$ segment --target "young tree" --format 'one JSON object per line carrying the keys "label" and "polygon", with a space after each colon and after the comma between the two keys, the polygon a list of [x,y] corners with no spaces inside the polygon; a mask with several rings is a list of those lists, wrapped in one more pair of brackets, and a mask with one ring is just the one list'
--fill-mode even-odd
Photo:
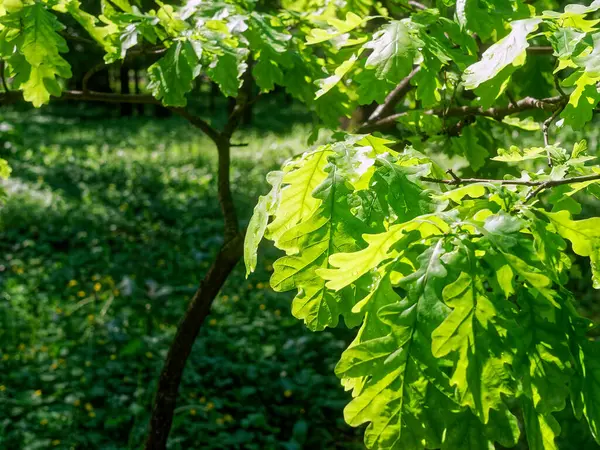
{"label": "young tree", "polygon": [[[594,438],[600,442],[600,345],[587,337],[591,324],[577,314],[569,284],[573,254],[589,259],[594,288],[600,288],[600,218],[572,219],[583,210],[577,196],[583,191],[600,198],[600,167],[591,165],[585,140],[559,147],[549,133],[552,125],[584,129],[599,102],[600,61],[597,19],[600,3],[548,7],[549,2],[442,0],[435,2],[349,0],[345,2],[282,0],[279,5],[258,1],[183,2],[144,11],[125,0],[104,1],[98,17],[84,12],[76,0],[0,1],[0,56],[3,61],[1,103],[24,99],[39,107],[54,97],[71,100],[163,104],[211,137],[218,152],[218,193],[224,219],[224,243],[190,303],[178,329],[160,377],[146,449],[165,448],[185,361],[216,294],[243,253],[248,273],[256,266],[258,244],[265,236],[286,254],[275,263],[271,284],[276,291],[299,290],[291,310],[314,331],[338,325],[340,315],[348,326],[361,326],[354,341],[344,353],[335,371],[354,398],[345,409],[345,420],[354,427],[370,421],[364,437],[367,448],[403,448],[483,449],[515,446],[523,432],[531,449],[555,449],[561,427],[553,414],[566,408],[568,398],[576,418],[586,421]],[[249,89],[240,89],[251,77],[263,94],[280,86],[314,113],[317,125],[309,141],[315,141],[320,127],[337,131],[344,116],[350,132],[334,132],[325,145],[309,150],[267,176],[272,192],[260,198],[247,232],[241,231],[229,186],[230,140],[251,101]],[[70,40],[82,39],[83,29],[104,51],[106,65],[147,53],[161,56],[147,70],[151,95],[90,92],[85,82],[104,65],[90,67],[79,92],[63,89],[71,70],[63,56]],[[186,110],[186,99],[200,73],[216,83],[224,96],[235,98],[235,106],[222,130]],[[498,149],[515,129],[539,131],[539,147]],[[65,31],[59,20],[70,15],[81,28]],[[461,167],[449,166],[450,156],[468,162]]]}

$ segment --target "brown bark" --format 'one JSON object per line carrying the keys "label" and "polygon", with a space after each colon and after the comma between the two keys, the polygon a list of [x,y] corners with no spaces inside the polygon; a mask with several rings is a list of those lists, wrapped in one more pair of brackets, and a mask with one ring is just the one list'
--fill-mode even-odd
{"label": "brown bark", "polygon": [[170,348],[163,368],[160,377],[153,407],[149,433],[145,446],[146,450],[161,450],[166,448],[167,441],[171,426],[179,388],[186,363],[200,329],[206,318],[209,314],[212,303],[227,278],[241,257],[243,245],[243,238],[242,234],[238,234],[223,245],[190,302],[189,306],[180,323],[175,337]]}

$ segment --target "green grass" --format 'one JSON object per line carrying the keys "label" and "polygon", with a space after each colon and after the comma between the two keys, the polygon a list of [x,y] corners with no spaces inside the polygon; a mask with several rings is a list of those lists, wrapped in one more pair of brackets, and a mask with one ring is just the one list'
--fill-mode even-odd
{"label": "green grass", "polygon": [[[0,212],[0,282],[0,449],[114,449],[137,448],[143,443],[155,383],[165,355],[188,300],[221,243],[222,222],[216,198],[215,148],[201,133],[177,118],[106,118],[97,110],[46,115],[29,111],[8,113],[5,118],[20,131],[21,143],[6,144],[0,155],[10,162],[14,173],[4,185],[10,197]],[[256,275],[245,281],[241,265],[229,279],[197,341],[184,374],[169,448],[245,449],[362,448],[360,434],[343,423],[342,408],[349,398],[333,374],[333,366],[353,333],[343,329],[312,334],[290,314],[291,295],[277,294],[268,289],[269,272],[276,254],[265,248]],[[250,145],[234,148],[232,180],[242,220],[247,222],[257,196],[265,191],[264,175],[288,157],[305,149],[309,128],[302,125],[286,126],[283,120],[271,133],[260,126],[240,131],[233,139]]]}

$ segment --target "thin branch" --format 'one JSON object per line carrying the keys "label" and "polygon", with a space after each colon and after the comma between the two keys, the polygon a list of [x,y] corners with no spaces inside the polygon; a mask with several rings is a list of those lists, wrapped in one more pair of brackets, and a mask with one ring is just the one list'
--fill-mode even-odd
{"label": "thin branch", "polygon": [[550,168],[553,165],[549,148],[548,149],[549,143],[549,129],[551,125],[565,107],[566,103],[559,106],[552,114],[552,115],[543,122],[542,129],[543,134],[544,144],[546,148],[547,159],[547,163]]}
{"label": "thin branch", "polygon": [[567,95],[564,91],[560,85],[560,80],[557,73],[555,73],[553,77],[556,90],[557,90],[562,97],[567,97]]}
{"label": "thin branch", "polygon": [[421,67],[417,66],[410,72],[408,76],[403,79],[387,96],[384,102],[375,109],[368,119],[365,125],[374,122],[383,117],[390,115],[393,111],[395,107],[406,95],[413,87],[410,82],[419,71],[420,71]]}
{"label": "thin branch", "polygon": [[[177,401],[178,392],[185,366],[196,338],[206,318],[209,314],[211,306],[228,276],[242,256],[243,250],[244,233],[240,232],[236,210],[231,191],[230,180],[230,158],[231,136],[240,122],[242,113],[249,103],[241,91],[233,111],[222,132],[217,132],[213,139],[218,149],[218,198],[224,218],[224,243],[222,247],[191,301],[178,327],[176,335],[169,349],[160,377],[154,401],[147,440],[145,444],[145,450],[165,450]],[[178,112],[188,115],[183,109]],[[191,119],[199,120],[193,116],[189,120],[194,123]]]}
{"label": "thin branch", "polygon": [[531,46],[526,49],[526,50],[528,54],[537,54],[550,55],[554,53],[554,49],[550,46]]}
{"label": "thin branch", "polygon": [[[92,91],[85,91],[69,90],[64,92],[56,99],[63,100],[88,101],[92,102],[122,104],[120,103],[143,104],[151,104],[163,106],[161,102],[152,96],[145,94],[130,94],[108,93]],[[199,117],[192,114],[184,108],[180,107],[170,107],[169,109],[187,120],[195,127],[201,130],[216,143],[220,137],[220,133],[208,123]],[[22,92],[16,91],[11,91],[6,93],[0,93],[0,104],[14,103],[23,100]]]}
{"label": "thin branch", "polygon": [[4,60],[0,59],[0,79],[2,83],[2,87],[3,87],[5,92],[9,92],[9,90],[7,82],[5,76],[5,64]]}
{"label": "thin branch", "polygon": [[[552,111],[564,104],[567,101],[561,96],[555,96],[542,99],[538,99],[531,97],[527,97],[503,107],[490,108],[485,109],[480,106],[462,106],[450,108],[446,111],[441,108],[419,111],[423,114],[428,115],[438,115],[440,116],[444,114],[448,117],[481,116],[492,118],[496,120],[500,120],[504,117],[512,114],[528,110],[537,109]],[[409,112],[402,112],[393,114],[360,128],[360,132],[372,131],[392,125],[400,118],[407,115]],[[418,110],[410,110],[413,112]]]}
{"label": "thin branch", "polygon": [[82,88],[83,92],[89,92],[88,88],[87,88],[90,78],[95,74],[99,72],[106,67],[108,67],[106,63],[104,61],[97,64],[88,70],[84,75],[82,79]]}
{"label": "thin branch", "polygon": [[439,179],[427,177],[419,177],[422,181],[453,186],[463,185],[477,183],[488,183],[504,185],[519,185],[524,186],[535,187],[537,188],[527,195],[525,202],[534,197],[544,190],[550,188],[557,186],[597,180],[600,180],[600,174],[589,175],[565,178],[556,180],[537,181],[527,180],[508,180],[492,179],[470,178],[458,178],[450,169],[448,172],[452,177],[452,179]]}
{"label": "thin branch", "polygon": [[[192,114],[184,108],[180,107],[169,107],[168,109],[174,112],[184,118],[194,126],[202,131],[212,140],[216,143],[220,137],[220,133],[208,123],[199,117]],[[158,100],[155,104],[162,105]]]}
{"label": "thin branch", "polygon": [[409,0],[408,3],[408,5],[416,9],[420,10],[424,10],[428,9],[427,6],[424,5],[414,0]]}

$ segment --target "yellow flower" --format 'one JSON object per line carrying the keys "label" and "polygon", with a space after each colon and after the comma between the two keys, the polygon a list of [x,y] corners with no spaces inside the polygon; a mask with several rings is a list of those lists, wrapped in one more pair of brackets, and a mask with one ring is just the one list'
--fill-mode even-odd
{"label": "yellow flower", "polygon": [[110,357],[110,359],[114,361],[115,359],[116,361],[116,356],[115,354],[111,354]]}
{"label": "yellow flower", "polygon": [[102,286],[100,283],[95,283],[93,287],[94,289],[94,291],[99,292],[101,290]]}
{"label": "yellow flower", "polygon": [[147,358],[152,359],[153,357],[153,353],[149,352],[146,352],[145,355]]}
{"label": "yellow flower", "polygon": [[228,295],[224,295],[223,297],[222,295],[222,300],[223,302],[227,302],[229,300],[229,296]]}
{"label": "yellow flower", "polygon": [[253,289],[253,285],[250,283],[247,285],[248,289]]}
{"label": "yellow flower", "polygon": [[73,279],[69,281],[68,286],[68,287],[72,287],[77,286],[78,282],[75,280]]}
{"label": "yellow flower", "polygon": [[293,393],[292,391],[288,389],[289,390],[284,391],[284,396],[287,398],[291,397]]}
{"label": "yellow flower", "polygon": [[90,321],[90,322],[94,320],[94,316],[93,314],[89,314],[87,317],[88,321]]}
{"label": "yellow flower", "polygon": [[202,396],[199,400],[200,403],[205,403],[206,401],[206,397]]}
{"label": "yellow flower", "polygon": [[42,394],[42,390],[39,390],[39,389],[35,391],[34,394],[35,396],[40,397]]}
{"label": "yellow flower", "polygon": [[42,424],[43,426],[48,424],[48,420],[46,419],[42,419],[40,422],[41,426]]}
{"label": "yellow flower", "polygon": [[92,418],[96,417],[96,416],[95,412],[91,411],[93,412],[89,412],[88,415],[91,419]]}
{"label": "yellow flower", "polygon": [[5,360],[7,360],[11,357],[9,355],[5,353],[4,355],[3,353],[3,358],[1,359]]}
{"label": "yellow flower", "polygon": [[264,288],[264,284],[262,282],[258,282],[260,283],[257,283],[256,288],[258,289],[262,289]]}
{"label": "yellow flower", "polygon": [[52,441],[52,445],[54,446],[58,446],[61,442],[60,440],[56,439]]}
{"label": "yellow flower", "polygon": [[214,326],[217,324],[217,320],[214,318],[209,321],[209,325]]}
{"label": "yellow flower", "polygon": [[223,417],[226,422],[233,422],[233,417],[229,414],[225,414],[224,417]]}
{"label": "yellow flower", "polygon": [[205,408],[208,411],[212,410],[213,408],[214,410],[214,403],[210,402],[208,402]]}
{"label": "yellow flower", "polygon": [[83,291],[78,291],[77,294],[77,296],[81,298],[85,297],[86,293]]}
{"label": "yellow flower", "polygon": [[281,311],[278,309],[277,310],[276,309],[274,313],[278,318],[281,314]]}
{"label": "yellow flower", "polygon": [[224,419],[222,418],[218,418],[217,417],[216,422],[219,425],[223,425],[224,423]]}
{"label": "yellow flower", "polygon": [[117,289],[115,289],[114,288],[113,293],[115,296],[119,296],[120,295],[120,291]]}
{"label": "yellow flower", "polygon": [[24,273],[24,269],[20,267],[15,268],[14,272],[18,274],[22,274]]}
{"label": "yellow flower", "polygon": [[232,298],[234,302],[235,302],[239,301],[240,297],[238,295],[234,295]]}
{"label": "yellow flower", "polygon": [[86,405],[84,406],[87,411],[93,411],[93,409],[94,409],[92,404],[88,402],[88,403],[84,404]]}
{"label": "yellow flower", "polygon": [[261,304],[259,307],[261,311],[262,310],[264,311],[266,309],[266,305],[265,304]]}
{"label": "yellow flower", "polygon": [[57,307],[55,311],[56,311],[57,314],[62,314],[63,310],[59,307]]}
{"label": "yellow flower", "polygon": [[191,415],[195,416],[197,413],[196,409],[191,409],[190,412]]}
{"label": "yellow flower", "polygon": [[4,392],[6,389],[7,388],[3,385],[0,385],[0,392]]}
{"label": "yellow flower", "polygon": [[75,401],[74,399],[73,405],[77,407],[80,406],[81,402],[80,399],[76,399]]}
{"label": "yellow flower", "polygon": [[22,344],[19,344],[18,349],[22,351],[25,350],[26,347],[24,343],[20,343]]}
{"label": "yellow flower", "polygon": [[50,367],[51,370],[54,370],[59,366],[55,363],[53,363]]}

